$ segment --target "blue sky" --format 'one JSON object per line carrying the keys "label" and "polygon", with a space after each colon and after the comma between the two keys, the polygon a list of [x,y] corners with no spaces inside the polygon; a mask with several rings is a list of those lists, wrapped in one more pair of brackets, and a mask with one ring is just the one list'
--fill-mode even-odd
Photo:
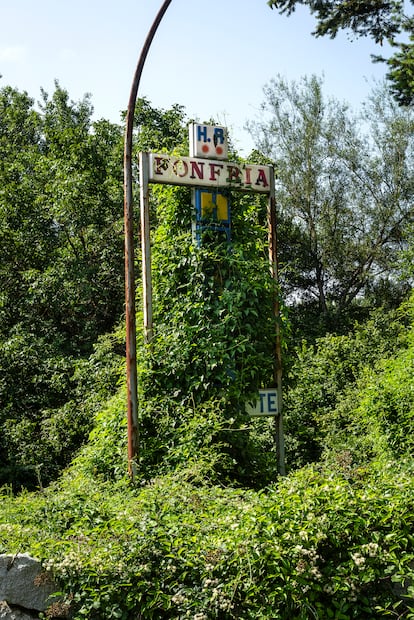
{"label": "blue sky", "polygon": [[[265,0],[172,0],[151,48],[141,82],[139,95],[147,97],[156,108],[167,108],[174,103],[183,104],[188,116],[202,122],[213,118],[220,124],[227,126],[233,141],[244,155],[255,145],[244,128],[245,123],[259,118],[264,85],[279,74],[290,81],[314,74],[324,77],[324,94],[348,102],[357,112],[376,81],[385,76],[385,67],[371,62],[370,54],[384,52],[368,39],[351,40],[343,33],[336,39],[316,39],[310,35],[315,22],[303,8],[287,19],[268,7]],[[40,87],[52,94],[56,78],[68,91],[71,99],[77,100],[90,93],[96,116],[120,123],[120,112],[127,107],[133,75],[144,40],[162,1],[157,0],[0,0],[0,86],[10,85],[26,91],[36,99],[40,99]]]}

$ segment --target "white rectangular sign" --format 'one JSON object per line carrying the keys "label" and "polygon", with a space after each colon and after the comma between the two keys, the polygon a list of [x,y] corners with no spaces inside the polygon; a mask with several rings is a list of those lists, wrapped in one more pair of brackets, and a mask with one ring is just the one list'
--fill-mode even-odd
{"label": "white rectangular sign", "polygon": [[189,126],[189,145],[190,157],[198,157],[210,159],[227,160],[228,156],[228,147],[227,130],[225,127],[191,123]]}
{"label": "white rectangular sign", "polygon": [[246,411],[249,415],[254,416],[278,416],[278,407],[277,388],[259,389],[258,399],[246,405]]}
{"label": "white rectangular sign", "polygon": [[270,184],[270,167],[265,165],[243,164],[232,163],[224,161],[203,159],[194,157],[186,157],[149,153],[149,183],[163,183],[177,185],[188,185],[201,187],[228,188],[236,190],[269,193],[271,189]]}

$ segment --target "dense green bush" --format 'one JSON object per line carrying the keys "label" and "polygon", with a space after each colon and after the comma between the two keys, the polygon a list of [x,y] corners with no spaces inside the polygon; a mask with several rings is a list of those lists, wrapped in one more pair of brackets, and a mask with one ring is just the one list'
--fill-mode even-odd
{"label": "dense green bush", "polygon": [[[348,460],[358,463],[365,463],[371,459],[384,457],[393,458],[412,455],[414,446],[413,433],[414,403],[414,329],[412,324],[400,339],[400,347],[398,353],[388,357],[384,355],[372,367],[368,366],[362,371],[355,384],[345,395],[343,399],[331,411],[327,411],[321,420],[325,436],[325,451],[329,459],[339,453],[346,453]],[[404,307],[409,316],[413,315],[414,297]]]}
{"label": "dense green bush", "polygon": [[370,375],[379,375],[387,360],[407,346],[410,321],[410,310],[397,312],[393,311],[386,312],[381,309],[373,312],[369,321],[357,325],[346,335],[327,335],[316,340],[315,344],[309,344],[305,341],[290,353],[285,378],[284,412],[286,428],[286,440],[287,462],[290,468],[318,461],[326,446],[327,434],[334,438],[337,435],[346,442],[345,423],[335,423],[332,412],[338,407],[338,412],[346,406],[343,417],[351,424],[355,417],[354,410],[356,398],[355,385],[362,391]]}
{"label": "dense green bush", "polygon": [[[139,399],[139,434],[138,479],[143,485],[149,480],[162,475],[170,475],[177,469],[194,464],[201,479],[203,474],[211,483],[230,484],[237,486],[243,484],[255,488],[260,488],[274,481],[277,476],[273,421],[268,419],[250,420],[244,414],[237,419],[228,415],[228,405],[224,399],[207,401],[198,405],[189,403],[178,403],[172,399]],[[89,440],[73,461],[76,470],[87,476],[92,476],[100,480],[109,482],[124,479],[127,469],[126,393],[123,387],[95,416],[94,427],[89,436]]]}
{"label": "dense green bush", "polygon": [[206,231],[200,245],[192,235],[193,210],[189,188],[157,187],[151,192],[153,309],[154,317],[153,338],[149,346],[141,346],[138,351],[142,447],[142,470],[152,472],[150,476],[171,470],[190,454],[195,454],[203,445],[216,447],[221,456],[214,469],[223,482],[261,486],[275,479],[274,433],[267,422],[253,422],[245,415],[245,404],[262,387],[274,385],[276,322],[274,307],[277,290],[269,269],[267,240],[266,199],[233,194],[231,241],[223,240],[213,227]]}
{"label": "dense green bush", "polygon": [[[12,336],[3,348],[3,365],[0,371],[0,394],[3,404],[2,414],[3,420],[0,436],[2,455],[0,462],[0,484],[12,484],[16,490],[24,487],[32,489],[47,485],[69,464],[79,448],[87,441],[88,435],[95,423],[95,415],[107,400],[118,388],[119,377],[124,365],[123,359],[119,354],[121,334],[101,337],[88,358],[75,359],[59,354],[50,347],[34,338],[30,350],[27,341],[20,351],[20,337]],[[30,374],[22,384],[20,374],[12,373],[11,368],[16,370],[17,360],[21,360],[21,371]],[[29,380],[33,388],[30,392],[26,390]],[[39,402],[43,402],[43,406],[39,413]]]}
{"label": "dense green bush", "polygon": [[212,237],[199,247],[191,235],[192,208],[190,191],[180,188],[160,188],[156,193],[156,208],[152,263],[154,298],[154,337],[150,349],[142,353],[148,365],[140,371],[144,394],[173,397],[179,402],[189,400],[198,403],[216,397],[236,404],[254,394],[258,387],[272,381],[276,325],[273,309],[275,286],[269,272],[266,250],[266,227],[263,218],[263,204],[251,197],[243,198],[233,196],[232,241],[228,243],[219,239],[210,231]]}
{"label": "dense green bush", "polygon": [[0,550],[12,553],[23,548],[41,558],[72,604],[75,619],[143,618],[249,619],[299,620],[335,618],[339,620],[388,617],[413,618],[414,604],[412,587],[414,554],[413,463],[383,462],[365,469],[333,471],[307,467],[259,492],[205,484],[205,472],[199,470],[195,461],[169,475],[154,479],[139,490],[128,487],[123,481],[113,484],[86,477],[75,468],[70,470],[59,485],[54,485],[42,495],[23,495],[13,500],[4,495],[1,504]]}

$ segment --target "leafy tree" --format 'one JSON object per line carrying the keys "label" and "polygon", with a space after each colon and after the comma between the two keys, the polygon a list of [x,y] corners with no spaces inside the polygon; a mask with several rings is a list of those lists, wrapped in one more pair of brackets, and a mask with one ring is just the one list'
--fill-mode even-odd
{"label": "leafy tree", "polygon": [[134,125],[136,128],[134,146],[139,151],[164,150],[171,151],[184,141],[186,136],[186,131],[184,122],[185,118],[185,114],[183,106],[175,104],[169,110],[157,109],[152,107],[149,101],[145,98],[140,98],[137,102],[134,117]]}
{"label": "leafy tree", "polygon": [[2,281],[1,329],[4,335],[20,322],[41,335],[57,330],[71,352],[82,346],[90,351],[98,334],[111,328],[122,312],[123,268],[122,204],[122,174],[119,157],[121,153],[122,137],[121,129],[104,121],[91,125],[92,108],[86,100],[77,105],[69,101],[67,92],[57,86],[52,100],[43,92],[44,103],[41,113],[33,111],[33,101],[8,87],[2,93],[2,183],[1,204],[2,214],[0,235],[2,255],[1,277]]}
{"label": "leafy tree", "polygon": [[[0,90],[0,145],[1,153],[0,176],[0,240],[1,256],[0,279],[0,439],[2,450],[2,480],[31,483],[35,469],[42,463],[42,475],[45,482],[63,466],[87,435],[92,419],[81,405],[79,363],[92,354],[99,335],[112,330],[121,317],[123,301],[122,168],[122,130],[104,120],[91,125],[92,108],[87,99],[77,104],[70,101],[67,92],[57,84],[52,99],[44,92],[40,111],[34,110],[34,102],[27,95],[9,87]],[[60,425],[59,433],[52,430],[54,414]],[[66,406],[72,401],[72,410]]]}
{"label": "leafy tree", "polygon": [[122,183],[121,159],[122,129],[105,121],[91,123],[92,108],[87,98],[77,104],[69,101],[68,93],[57,85],[52,98],[43,92],[43,188],[38,200],[39,206],[51,214],[58,243],[55,259],[40,273],[33,273],[30,283],[33,304],[40,306],[42,315],[51,319],[70,343],[70,350],[89,350],[99,334],[110,330],[122,313],[123,285]]}
{"label": "leafy tree", "polygon": [[348,28],[361,36],[371,35],[376,42],[381,42],[385,39],[391,38],[400,32],[402,16],[403,4],[400,0],[391,2],[387,0],[369,3],[355,0],[345,3],[334,0],[324,0],[320,2],[313,0],[268,0],[268,5],[272,8],[277,8],[280,12],[289,15],[293,13],[297,5],[307,5],[318,21],[315,31],[316,36],[328,35],[334,38],[339,30]]}
{"label": "leafy tree", "polygon": [[291,15],[299,4],[308,7],[317,20],[314,35],[335,37],[341,29],[350,30],[358,36],[371,36],[376,43],[381,44],[386,41],[397,51],[390,57],[386,59],[381,55],[373,56],[373,60],[384,62],[388,65],[389,69],[387,76],[390,84],[391,91],[399,103],[405,105],[412,105],[414,98],[414,74],[413,67],[414,45],[414,17],[405,13],[411,3],[400,0],[381,0],[373,2],[354,0],[343,2],[336,0],[268,0],[268,5],[279,10],[281,14]]}
{"label": "leafy tree", "polygon": [[[265,89],[266,100],[263,106],[263,120],[250,124],[250,129],[263,153],[275,163],[277,179],[276,196],[280,214],[280,252],[282,285],[293,306],[305,307],[310,322],[331,329],[346,326],[348,317],[361,307],[361,299],[366,305],[387,302],[397,306],[404,291],[404,285],[396,286],[398,272],[394,253],[407,245],[406,228],[412,217],[414,146],[412,138],[413,117],[410,111],[400,109],[382,89],[374,94],[365,112],[364,125],[350,115],[346,107],[333,100],[326,101],[323,96],[321,79],[313,77],[303,79],[300,84],[290,84],[280,78],[272,81]],[[385,291],[393,290],[394,299],[389,300]],[[362,127],[368,127],[368,132],[362,133]]]}
{"label": "leafy tree", "polygon": [[8,86],[0,90],[0,176],[1,180],[0,199],[0,251],[1,255],[0,270],[0,330],[6,336],[23,308],[24,275],[28,269],[43,269],[47,264],[56,246],[52,217],[49,213],[36,207],[38,197],[39,177],[39,166],[41,159],[41,119],[39,114],[33,110],[33,101],[24,93],[20,93]]}

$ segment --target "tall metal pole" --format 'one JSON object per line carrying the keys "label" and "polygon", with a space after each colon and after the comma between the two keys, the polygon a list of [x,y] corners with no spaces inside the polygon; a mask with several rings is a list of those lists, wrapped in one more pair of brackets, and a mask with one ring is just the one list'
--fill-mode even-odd
{"label": "tall metal pole", "polygon": [[125,295],[126,317],[126,357],[127,391],[128,450],[128,469],[130,477],[134,482],[139,454],[138,402],[137,387],[138,389],[136,358],[136,320],[135,297],[134,246],[133,211],[132,172],[132,144],[134,115],[139,85],[146,58],[155,34],[162,19],[172,0],[165,0],[162,5],[149,31],[140,55],[132,83],[127,111],[124,144],[124,227],[125,249]]}
{"label": "tall metal pole", "polygon": [[[275,419],[275,441],[277,453],[278,471],[280,475],[286,475],[285,462],[285,451],[283,421],[282,380],[282,358],[281,345],[280,322],[280,305],[277,291],[275,291],[274,312],[276,319],[276,332],[275,353],[274,378],[277,388],[278,410],[278,414]],[[278,280],[278,261],[277,238],[277,220],[276,211],[275,188],[274,172],[272,168],[270,170],[270,190],[268,208],[268,233],[269,259],[271,274],[277,285]]]}
{"label": "tall metal pole", "polygon": [[150,236],[149,195],[149,185],[148,181],[149,171],[149,154],[141,151],[139,160],[140,178],[140,200],[141,222],[141,239],[142,261],[142,278],[143,300],[144,336],[144,340],[146,344],[150,344],[153,336],[152,286],[151,259]]}

